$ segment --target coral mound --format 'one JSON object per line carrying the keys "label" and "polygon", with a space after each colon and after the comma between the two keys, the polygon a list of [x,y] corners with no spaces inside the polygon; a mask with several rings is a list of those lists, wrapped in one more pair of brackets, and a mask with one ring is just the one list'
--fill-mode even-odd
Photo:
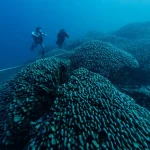
{"label": "coral mound", "polygon": [[70,61],[68,60],[63,60],[56,58],[51,59],[47,58],[35,62],[30,65],[27,66],[20,71],[13,79],[9,81],[7,85],[6,84],[2,90],[1,88],[0,101],[0,112],[1,116],[3,116],[0,120],[1,133],[0,135],[3,141],[3,143],[7,145],[12,144],[14,145],[19,140],[23,138],[22,135],[24,132],[28,131],[29,126],[31,121],[35,121],[40,116],[47,111],[49,106],[53,105],[53,98],[55,94],[56,90],[58,86],[59,85],[65,82],[65,79],[68,67],[70,65]]}
{"label": "coral mound", "polygon": [[34,124],[30,133],[30,138],[29,142],[26,146],[26,149],[37,150],[43,149],[47,150],[51,149],[55,150],[59,149],[60,150],[64,149],[67,150],[76,150],[78,149],[83,150],[120,149],[149,149],[150,135],[150,113],[145,109],[136,104],[134,100],[128,96],[120,92],[112,85],[110,81],[98,74],[93,73],[83,68],[74,71],[73,75],[70,78],[69,82],[64,84],[58,88],[58,96],[54,102],[55,103],[55,107],[50,108],[50,112],[43,117]]}
{"label": "coral mound", "polygon": [[102,75],[104,75],[106,77],[115,76],[121,69],[126,68],[132,69],[140,67],[136,59],[130,54],[120,49],[119,49],[112,45],[108,43],[96,40],[92,40],[92,41],[84,43],[80,47],[76,48],[76,52],[71,56],[72,67],[76,69],[80,67],[83,67],[91,71],[99,73]]}
{"label": "coral mound", "polygon": [[[101,38],[99,38],[99,40],[110,43],[117,47],[118,48],[122,49],[126,51],[134,56],[138,62],[140,67],[137,70],[139,71],[134,73],[137,79],[133,78],[132,79],[132,80],[136,80],[136,82],[144,83],[146,82],[150,83],[150,49],[150,40],[148,39],[143,39],[131,40],[114,36],[101,36]],[[144,75],[144,79],[143,77]]]}
{"label": "coral mound", "polygon": [[129,86],[126,88],[121,87],[121,91],[122,91],[128,95],[135,99],[136,103],[144,107],[150,111],[150,85],[146,86],[136,87],[131,87]]}
{"label": "coral mound", "polygon": [[125,26],[121,28],[113,34],[117,35],[116,36],[122,37],[130,39],[145,38],[150,38],[150,22],[145,22],[141,23],[132,23]]}

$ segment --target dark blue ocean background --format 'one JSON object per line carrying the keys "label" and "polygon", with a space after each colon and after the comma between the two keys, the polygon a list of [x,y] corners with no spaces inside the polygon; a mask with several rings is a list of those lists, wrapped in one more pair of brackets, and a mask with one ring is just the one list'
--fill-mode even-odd
{"label": "dark blue ocean background", "polygon": [[42,27],[43,31],[49,35],[45,39],[45,46],[55,46],[56,39],[56,35],[60,28],[64,28],[69,34],[71,40],[79,38],[87,32],[92,30],[104,32],[115,30],[124,25],[133,22],[139,22],[146,21],[150,20],[150,2],[147,0],[83,0],[22,0],[1,0],[0,3],[0,60],[0,70],[8,67],[12,67],[16,65],[20,65],[25,62],[31,59],[35,59],[38,54],[38,50],[32,52],[29,50],[32,42],[31,33],[34,29],[38,26]]}

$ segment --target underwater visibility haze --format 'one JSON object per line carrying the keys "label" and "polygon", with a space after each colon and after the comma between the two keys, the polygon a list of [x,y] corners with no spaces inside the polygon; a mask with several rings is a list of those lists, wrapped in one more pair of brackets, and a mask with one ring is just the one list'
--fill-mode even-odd
{"label": "underwater visibility haze", "polygon": [[96,1],[89,0],[82,0],[78,1],[68,0],[51,0],[53,1],[46,0],[21,0],[23,1],[15,0],[11,1],[1,1],[0,4],[0,19],[1,17],[0,30],[1,35],[0,39],[1,47],[0,64],[0,68],[3,69],[7,67],[12,67],[15,65],[19,65],[32,58],[34,58],[38,55],[29,51],[32,41],[31,32],[38,26],[42,27],[42,29],[49,35],[45,39],[45,46],[55,45],[56,35],[59,29],[65,28],[70,35],[71,39],[75,39],[81,36],[87,32],[93,30],[104,32],[115,30],[129,23],[135,22],[146,21],[150,20],[150,3],[146,0],[108,0],[94,0]]}
{"label": "underwater visibility haze", "polygon": [[1,46],[0,63],[0,150],[150,150],[150,4],[149,0],[45,0],[10,0],[10,1],[0,1],[0,42]]}

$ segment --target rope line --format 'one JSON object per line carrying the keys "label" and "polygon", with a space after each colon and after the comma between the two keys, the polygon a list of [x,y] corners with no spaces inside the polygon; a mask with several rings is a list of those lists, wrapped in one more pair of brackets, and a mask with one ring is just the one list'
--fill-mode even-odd
{"label": "rope line", "polygon": [[[21,65],[8,68],[7,68],[0,70],[0,72],[2,72],[14,69],[25,66],[26,65],[32,64],[30,63],[27,64]],[[69,53],[68,52],[64,52],[50,57],[48,58],[51,58],[56,57],[61,55],[65,53]]]}
{"label": "rope line", "polygon": [[18,66],[7,68],[0,70],[0,72],[4,72],[5,71],[10,70],[24,66],[26,65],[21,65],[19,66]]}

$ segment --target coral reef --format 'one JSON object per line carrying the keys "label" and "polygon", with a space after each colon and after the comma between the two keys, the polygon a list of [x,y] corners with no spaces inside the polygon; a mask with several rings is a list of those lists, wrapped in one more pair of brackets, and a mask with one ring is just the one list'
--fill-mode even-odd
{"label": "coral reef", "polygon": [[76,69],[80,67],[84,67],[91,71],[99,73],[104,76],[109,78],[115,78],[116,74],[119,74],[119,70],[121,73],[121,69],[135,69],[139,67],[139,65],[136,59],[130,54],[120,49],[119,49],[112,45],[108,43],[99,41],[100,40],[93,40],[89,42],[87,42],[76,48],[76,50],[74,54],[72,55],[70,59],[71,59],[72,67]]}
{"label": "coral reef", "polygon": [[5,145],[15,144],[23,139],[22,134],[27,131],[30,126],[30,122],[36,120],[48,110],[49,106],[53,105],[53,98],[55,95],[57,87],[61,84],[67,81],[67,74],[69,71],[70,62],[69,60],[54,58],[50,59],[49,57],[45,59],[39,60],[29,65],[24,68],[12,79],[1,89],[0,100],[0,115],[2,116],[0,119],[0,128],[1,132],[0,136],[2,143],[7,144]]}
{"label": "coral reef", "polygon": [[119,89],[123,92],[135,99],[136,103],[146,108],[150,111],[150,85],[147,86],[135,87],[130,86],[126,87],[120,87]]}
{"label": "coral reef", "polygon": [[[139,150],[144,149],[149,149],[150,137],[150,121],[149,123],[150,116],[150,112],[136,104],[134,100],[128,96],[120,92],[112,85],[110,81],[98,74],[93,73],[83,68],[74,71],[69,81],[58,88],[58,96],[54,102],[55,106],[50,109],[50,113],[45,116],[41,118],[34,124],[29,136],[30,138],[29,143],[27,144],[25,149],[34,149],[38,150],[43,149],[47,150],[50,149],[55,150],[59,149],[74,150],[80,149],[81,150],[85,150],[118,149],[135,149]],[[53,112],[53,115],[50,114]]]}
{"label": "coral reef", "polygon": [[[126,51],[136,58],[139,64],[139,68],[138,68],[136,73],[133,75],[136,76],[137,83],[139,81],[144,84],[148,82],[149,84],[150,82],[150,50],[149,52],[150,46],[150,40],[146,39],[131,40],[114,36],[108,35],[110,36],[106,35],[108,36],[101,36],[99,39],[99,40],[110,43],[114,45],[118,48],[122,49]],[[133,77],[132,80],[134,80]],[[144,79],[143,77],[144,75]]]}
{"label": "coral reef", "polygon": [[150,40],[142,39],[135,40],[133,41],[134,40],[129,40],[127,39],[114,36],[101,36],[99,39],[99,40],[110,43],[111,44],[112,44],[118,48],[122,49],[132,54],[138,61],[141,66],[143,66],[147,64],[148,62],[150,65],[150,56],[149,58],[150,50],[149,52],[150,46]]}
{"label": "coral reef", "polygon": [[132,23],[125,26],[121,28],[117,31],[113,33],[113,34],[117,36],[126,38],[130,39],[145,38],[150,38],[150,22],[144,22],[142,23]]}

